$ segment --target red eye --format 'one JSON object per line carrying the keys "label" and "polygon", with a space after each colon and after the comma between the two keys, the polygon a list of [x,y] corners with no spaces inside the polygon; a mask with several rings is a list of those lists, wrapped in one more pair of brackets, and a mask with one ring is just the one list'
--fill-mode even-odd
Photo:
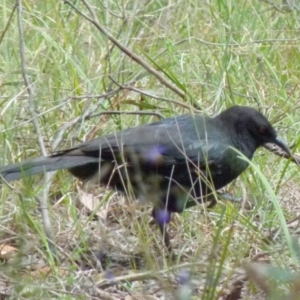
{"label": "red eye", "polygon": [[261,128],[260,126],[258,130],[261,135],[265,135],[267,132],[267,128],[262,126]]}

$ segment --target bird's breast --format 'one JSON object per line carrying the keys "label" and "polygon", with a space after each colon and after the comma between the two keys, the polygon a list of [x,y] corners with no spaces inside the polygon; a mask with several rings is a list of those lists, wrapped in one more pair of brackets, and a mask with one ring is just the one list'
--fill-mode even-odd
{"label": "bird's breast", "polygon": [[229,183],[237,178],[248,166],[248,162],[237,152],[233,148],[229,148],[224,151],[223,155],[218,159],[214,161],[209,164],[209,172],[214,185],[215,189],[219,189],[223,187]]}

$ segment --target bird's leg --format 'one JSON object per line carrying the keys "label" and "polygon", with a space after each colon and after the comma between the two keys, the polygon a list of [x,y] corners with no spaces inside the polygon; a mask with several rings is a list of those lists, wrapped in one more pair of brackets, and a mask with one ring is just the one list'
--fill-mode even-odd
{"label": "bird's leg", "polygon": [[163,237],[164,243],[164,244],[166,247],[169,253],[170,251],[170,254],[173,250],[173,248],[172,248],[169,235],[167,231],[167,224],[161,224],[156,221],[157,224]]}
{"label": "bird's leg", "polygon": [[175,257],[172,246],[171,244],[169,235],[167,231],[167,225],[170,221],[171,217],[171,213],[168,210],[160,208],[153,208],[152,215],[152,216],[154,220],[158,226],[163,237],[164,244],[166,247],[173,261],[174,259],[175,261]]}

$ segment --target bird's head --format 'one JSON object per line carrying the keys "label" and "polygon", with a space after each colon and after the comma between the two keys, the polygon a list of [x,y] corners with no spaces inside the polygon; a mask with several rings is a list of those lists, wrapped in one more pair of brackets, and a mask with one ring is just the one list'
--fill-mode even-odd
{"label": "bird's head", "polygon": [[255,142],[257,147],[263,146],[268,143],[273,143],[279,147],[290,156],[292,155],[290,149],[284,141],[278,136],[276,131],[265,116],[258,111],[252,108],[244,106],[232,106],[226,110],[221,114],[225,114],[225,119],[231,119],[230,123],[236,128],[236,130],[241,132],[242,134],[247,132]]}

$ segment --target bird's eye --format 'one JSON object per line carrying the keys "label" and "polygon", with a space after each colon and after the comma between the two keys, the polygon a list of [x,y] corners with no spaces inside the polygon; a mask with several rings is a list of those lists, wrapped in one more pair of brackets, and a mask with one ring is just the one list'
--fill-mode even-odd
{"label": "bird's eye", "polygon": [[266,127],[262,126],[260,127],[259,127],[258,131],[261,135],[265,135],[267,133],[268,129]]}

